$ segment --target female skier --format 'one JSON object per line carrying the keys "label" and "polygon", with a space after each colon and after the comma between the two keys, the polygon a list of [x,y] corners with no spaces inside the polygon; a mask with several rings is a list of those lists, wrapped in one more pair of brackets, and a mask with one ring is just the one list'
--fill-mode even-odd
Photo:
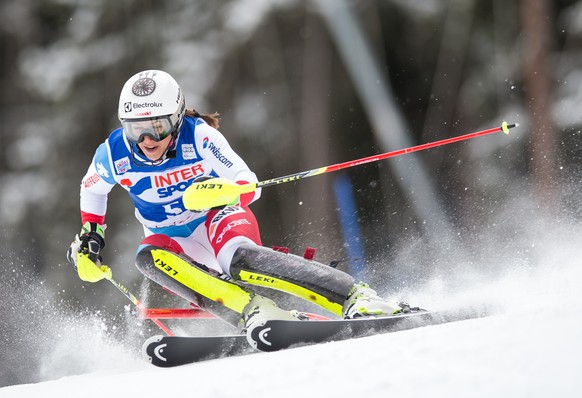
{"label": "female skier", "polygon": [[135,206],[135,216],[143,225],[145,237],[137,249],[136,266],[145,276],[187,300],[196,303],[244,331],[255,321],[267,319],[305,319],[303,313],[280,309],[273,301],[254,292],[251,285],[273,288],[308,300],[343,318],[394,314],[410,311],[405,303],[395,303],[382,299],[365,283],[357,283],[348,274],[323,264],[261,246],[258,224],[248,205],[260,197],[260,190],[228,198],[222,206],[200,210],[186,209],[183,200],[184,193],[194,182],[205,181],[211,184],[221,182],[243,184],[257,182],[257,177],[234,151],[219,131],[217,114],[202,114],[186,108],[184,95],[179,85],[167,72],[148,69],[133,76],[123,86],[119,100],[118,116],[121,123],[98,148],[81,185],[80,198],[82,229],[68,251],[68,257],[83,281],[94,282],[111,277],[111,269],[101,264],[100,252],[105,245],[105,222],[108,194],[116,184],[127,191]]}

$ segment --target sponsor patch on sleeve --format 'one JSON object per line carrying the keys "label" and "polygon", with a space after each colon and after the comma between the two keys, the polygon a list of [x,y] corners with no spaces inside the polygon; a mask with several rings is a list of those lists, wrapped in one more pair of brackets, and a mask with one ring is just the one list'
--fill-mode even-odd
{"label": "sponsor patch on sleeve", "polygon": [[99,175],[103,177],[104,178],[109,178],[109,173],[103,163],[100,162],[96,164],[96,169]]}
{"label": "sponsor patch on sleeve", "polygon": [[92,186],[101,180],[101,179],[98,173],[94,173],[93,175],[87,176],[82,180],[82,184],[84,188],[88,188]]}

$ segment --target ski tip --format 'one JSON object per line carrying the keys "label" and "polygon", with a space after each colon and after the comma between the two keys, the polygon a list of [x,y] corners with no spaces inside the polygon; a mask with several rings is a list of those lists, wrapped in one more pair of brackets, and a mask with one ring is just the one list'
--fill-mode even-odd
{"label": "ski tip", "polygon": [[155,335],[146,340],[142,346],[142,357],[147,361],[152,364],[154,364],[155,360],[154,356],[151,354],[155,354],[159,360],[166,361],[165,358],[161,357],[158,351],[164,347],[155,347],[161,341],[164,336],[160,335]]}

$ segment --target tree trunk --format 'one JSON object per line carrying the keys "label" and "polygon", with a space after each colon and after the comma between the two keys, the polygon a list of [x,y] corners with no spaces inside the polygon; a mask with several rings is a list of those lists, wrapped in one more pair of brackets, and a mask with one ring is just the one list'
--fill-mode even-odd
{"label": "tree trunk", "polygon": [[522,0],[520,6],[520,13],[522,28],[522,33],[524,93],[524,102],[530,114],[531,126],[531,168],[535,179],[537,195],[542,204],[547,208],[555,204],[552,183],[556,178],[556,163],[557,159],[556,146],[556,132],[551,117],[551,85],[550,50],[551,46],[550,5],[549,0]]}

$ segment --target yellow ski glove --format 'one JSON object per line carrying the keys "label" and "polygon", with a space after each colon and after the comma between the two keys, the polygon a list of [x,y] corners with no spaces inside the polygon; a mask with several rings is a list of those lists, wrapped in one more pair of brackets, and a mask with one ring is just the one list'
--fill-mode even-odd
{"label": "yellow ski glove", "polygon": [[96,282],[105,279],[112,279],[112,273],[110,268],[101,264],[100,250],[105,246],[104,232],[106,227],[103,225],[88,222],[83,225],[82,231],[75,238],[68,251],[67,256],[68,260],[77,272],[81,280],[89,282]]}
{"label": "yellow ski glove", "polygon": [[256,184],[250,184],[240,185],[235,182],[224,178],[213,178],[202,181],[194,182],[185,192],[183,198],[184,205],[187,209],[197,211],[204,211],[218,207],[238,204],[239,200],[241,194],[252,192],[256,190]]}
{"label": "yellow ski glove", "polygon": [[88,254],[77,253],[77,271],[80,279],[84,281],[93,283],[99,281],[103,279],[112,279],[112,271],[108,266],[93,262],[90,258]]}

